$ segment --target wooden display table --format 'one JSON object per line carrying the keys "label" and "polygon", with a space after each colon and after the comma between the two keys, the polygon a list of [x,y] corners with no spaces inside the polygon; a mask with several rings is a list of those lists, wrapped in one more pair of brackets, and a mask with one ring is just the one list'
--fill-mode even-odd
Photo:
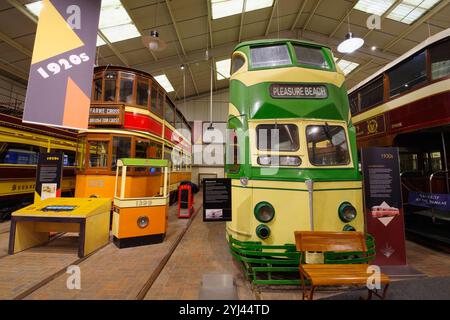
{"label": "wooden display table", "polygon": [[44,243],[49,240],[50,232],[79,232],[79,246],[78,255],[80,258],[90,253],[109,242],[110,212],[112,203],[110,199],[88,198],[53,198],[41,201],[21,209],[13,213],[11,219],[9,246],[8,254],[13,254]]}

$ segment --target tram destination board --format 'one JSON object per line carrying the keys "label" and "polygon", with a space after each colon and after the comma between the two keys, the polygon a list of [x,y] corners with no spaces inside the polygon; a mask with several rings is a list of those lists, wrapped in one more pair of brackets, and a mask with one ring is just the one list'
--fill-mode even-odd
{"label": "tram destination board", "polygon": [[303,84],[287,84],[275,83],[270,85],[270,94],[272,98],[286,98],[309,99],[327,99],[328,95],[327,87],[325,85]]}
{"label": "tram destination board", "polygon": [[406,265],[404,222],[400,181],[399,154],[397,148],[362,148],[362,162],[364,186],[364,197],[367,232],[375,237],[376,247],[376,258],[373,264],[384,265]]}
{"label": "tram destination board", "polygon": [[221,178],[216,179],[203,179],[203,222],[220,221],[232,221],[231,200],[231,179]]}

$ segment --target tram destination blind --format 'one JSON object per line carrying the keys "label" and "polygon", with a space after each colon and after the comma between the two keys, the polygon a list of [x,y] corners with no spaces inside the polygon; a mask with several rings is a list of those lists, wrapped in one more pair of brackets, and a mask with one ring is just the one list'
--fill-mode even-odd
{"label": "tram destination blind", "polygon": [[203,179],[203,222],[220,221],[232,221],[231,198],[231,179],[222,178],[218,179]]}

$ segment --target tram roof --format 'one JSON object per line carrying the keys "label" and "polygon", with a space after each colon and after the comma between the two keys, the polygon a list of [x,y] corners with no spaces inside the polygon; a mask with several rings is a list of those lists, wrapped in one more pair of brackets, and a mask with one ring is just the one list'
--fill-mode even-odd
{"label": "tram roof", "polygon": [[242,42],[237,45],[234,49],[233,51],[239,50],[238,49],[246,46],[263,45],[270,45],[284,43],[290,42],[291,43],[316,46],[325,47],[330,49],[328,46],[313,42],[309,41],[294,39],[262,39],[258,40],[255,40]]}

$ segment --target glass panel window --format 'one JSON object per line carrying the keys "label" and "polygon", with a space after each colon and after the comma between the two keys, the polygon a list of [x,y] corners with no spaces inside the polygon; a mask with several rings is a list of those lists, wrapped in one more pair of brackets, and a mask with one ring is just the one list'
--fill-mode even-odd
{"label": "glass panel window", "polygon": [[243,56],[239,54],[233,56],[231,66],[231,74],[233,74],[237,71],[245,64],[245,60]]}
{"label": "glass panel window", "polygon": [[440,152],[432,152],[430,155],[431,164],[431,168],[432,172],[439,171],[443,169],[442,167],[441,154]]}
{"label": "glass panel window", "polygon": [[113,137],[112,156],[112,169],[115,170],[116,168],[117,159],[124,158],[129,158],[131,154],[131,138],[129,137],[119,137],[115,136],[117,137]]}
{"label": "glass panel window", "polygon": [[330,66],[326,60],[321,48],[310,47],[297,45],[293,45],[297,56],[298,63],[303,65],[317,67],[324,69],[330,69]]}
{"label": "glass panel window", "polygon": [[102,83],[103,79],[102,78],[98,78],[94,80],[94,84],[93,99],[95,101],[101,101],[102,99],[102,90],[103,92]]}
{"label": "glass panel window", "polygon": [[136,104],[138,105],[145,106],[145,108],[148,104],[148,98],[149,92],[148,81],[144,79],[137,82],[137,89]]}
{"label": "glass panel window", "polygon": [[175,118],[175,125],[176,129],[181,129],[182,127],[183,120],[182,119],[181,115],[177,112],[176,111]]}
{"label": "glass panel window", "polygon": [[152,86],[151,93],[151,111],[155,113],[155,114],[162,115],[162,109],[159,108],[159,104],[157,104],[157,98],[158,90],[156,86]]}
{"label": "glass panel window", "polygon": [[130,104],[133,102],[133,87],[134,79],[129,75],[121,73],[120,84],[120,97],[119,102],[124,102]]}
{"label": "glass panel window", "polygon": [[[161,88],[160,90],[159,88],[158,92],[157,107],[157,111],[162,115],[165,111],[164,107],[166,102],[165,99],[164,93]],[[173,123],[173,120],[170,122]],[[172,117],[173,119],[173,116]]]}
{"label": "glass panel window", "polygon": [[388,73],[390,82],[390,95],[393,96],[397,95],[409,90],[414,87],[420,84],[425,82],[427,79],[426,65],[425,52],[422,52],[417,55],[406,61],[397,66]]}
{"label": "glass panel window", "polygon": [[449,39],[430,48],[431,71],[432,75],[432,80],[434,80],[445,77],[450,76],[450,37]]}
{"label": "glass panel window", "polygon": [[14,143],[0,142],[0,163],[5,164],[37,164],[39,155],[40,149],[39,147],[30,145]]}
{"label": "glass panel window", "polygon": [[383,102],[384,90],[384,83],[382,75],[368,84],[363,87],[363,88],[359,90],[360,98],[360,105],[362,111]]}
{"label": "glass panel window", "polygon": [[308,148],[309,159],[312,164],[318,166],[327,166],[346,165],[350,163],[350,158],[346,135],[344,128],[340,126],[318,125],[311,125],[306,127],[306,133]]}
{"label": "glass panel window", "polygon": [[272,67],[277,66],[288,65],[292,63],[289,53],[288,46],[284,44],[285,45],[279,45],[260,47],[255,47],[250,49],[252,64],[252,68],[267,67]]}
{"label": "glass panel window", "polygon": [[269,151],[295,151],[299,149],[299,142],[298,127],[293,124],[263,124],[256,127],[257,141],[258,150]]}
{"label": "glass panel window", "polygon": [[228,172],[231,173],[238,173],[240,169],[240,149],[238,141],[238,137],[236,131],[237,130],[233,130],[229,129],[228,132],[228,142],[227,144],[228,148],[226,156],[226,159],[228,167]]}
{"label": "glass panel window", "polygon": [[106,72],[105,75],[105,88],[104,101],[116,101],[116,89],[117,73],[115,72]]}
{"label": "glass panel window", "polygon": [[419,169],[419,163],[418,154],[412,153],[400,153],[400,170],[401,172],[405,172],[418,171]]}
{"label": "glass panel window", "polygon": [[150,145],[150,141],[146,140],[144,140],[136,139],[135,152],[135,158],[139,158],[146,159],[148,154],[148,152],[147,152]]}
{"label": "glass panel window", "polygon": [[173,125],[174,124],[174,120],[175,112],[174,107],[168,99],[166,99],[164,113],[164,117],[166,121]]}
{"label": "glass panel window", "polygon": [[89,145],[90,151],[89,160],[91,169],[92,168],[105,168],[107,167],[108,157],[108,152],[109,142],[107,141],[89,141],[88,143]]}
{"label": "glass panel window", "polygon": [[358,92],[355,92],[349,95],[349,102],[350,108],[352,115],[356,114],[359,110],[359,96]]}

